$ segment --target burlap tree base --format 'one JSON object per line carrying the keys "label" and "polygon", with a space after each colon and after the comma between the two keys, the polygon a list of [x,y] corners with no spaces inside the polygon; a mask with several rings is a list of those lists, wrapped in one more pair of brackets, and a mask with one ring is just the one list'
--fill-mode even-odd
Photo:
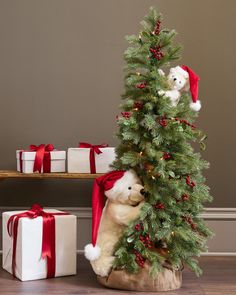
{"label": "burlap tree base", "polygon": [[125,290],[138,291],[143,291],[156,292],[173,290],[181,288],[182,282],[182,271],[175,271],[165,268],[163,272],[162,272],[154,279],[151,278],[149,274],[149,267],[146,263],[143,269],[141,269],[138,274],[130,274],[122,270],[113,270],[108,277],[97,277],[98,281],[104,286],[109,288]]}

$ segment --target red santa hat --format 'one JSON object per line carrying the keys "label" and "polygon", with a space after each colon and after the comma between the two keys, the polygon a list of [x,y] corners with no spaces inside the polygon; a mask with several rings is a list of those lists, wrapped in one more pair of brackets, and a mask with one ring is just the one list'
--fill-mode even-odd
{"label": "red santa hat", "polygon": [[96,245],[98,232],[99,227],[102,214],[103,208],[105,204],[105,192],[108,192],[114,188],[116,182],[122,178],[126,172],[124,171],[112,171],[95,179],[93,190],[92,203],[92,243],[85,246],[85,256],[88,260],[92,261],[97,259],[100,255],[100,248]]}
{"label": "red santa hat", "polygon": [[201,108],[201,103],[198,99],[198,82],[200,79],[200,77],[190,68],[188,66],[182,65],[181,68],[188,73],[189,79],[189,85],[192,98],[192,102],[189,107],[195,111],[199,111]]}

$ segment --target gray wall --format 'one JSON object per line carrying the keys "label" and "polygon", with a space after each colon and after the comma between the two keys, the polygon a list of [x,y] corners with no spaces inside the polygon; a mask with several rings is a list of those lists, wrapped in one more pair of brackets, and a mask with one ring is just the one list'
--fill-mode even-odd
{"label": "gray wall", "polygon": [[[234,22],[236,2],[232,0],[177,0],[145,0],[98,0],[0,0],[0,133],[1,137],[0,154],[0,169],[15,169],[15,149],[26,148],[29,144],[52,143],[58,148],[76,146],[79,141],[107,142],[111,145],[117,144],[114,134],[116,130],[115,116],[118,112],[123,76],[122,70],[123,64],[122,55],[127,45],[124,39],[124,35],[138,32],[140,21],[151,5],[158,7],[165,17],[165,25],[170,28],[174,28],[179,32],[178,39],[184,46],[182,63],[189,65],[201,76],[200,97],[204,105],[197,125],[209,133],[208,148],[203,156],[211,162],[211,168],[206,174],[215,199],[211,206],[218,207],[236,207],[236,200],[233,189],[235,156],[234,147],[236,141],[234,129],[235,125],[235,99],[234,78],[236,43],[235,38],[236,28]],[[68,181],[32,181],[9,180],[0,183],[0,206],[27,206],[36,201],[49,206],[85,206],[90,205],[91,182],[78,180]]]}

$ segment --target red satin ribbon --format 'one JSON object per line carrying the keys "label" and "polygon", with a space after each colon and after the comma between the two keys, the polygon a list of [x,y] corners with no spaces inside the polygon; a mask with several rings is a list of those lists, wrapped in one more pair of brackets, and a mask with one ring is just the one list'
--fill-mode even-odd
{"label": "red satin ribbon", "polygon": [[19,157],[20,163],[20,172],[23,172],[23,162],[22,157],[23,151],[20,151],[19,155],[20,159]]}
{"label": "red satin ribbon", "polygon": [[100,154],[103,152],[99,149],[101,148],[105,148],[109,146],[107,144],[93,145],[89,143],[84,142],[80,142],[82,143],[79,143],[79,148],[90,148],[90,172],[95,175],[96,171],[95,154]]}
{"label": "red satin ribbon", "polygon": [[51,159],[50,152],[54,150],[54,146],[51,144],[46,144],[48,145],[42,144],[38,145],[40,146],[32,145],[30,145],[30,151],[36,151],[36,154],[34,164],[33,172],[37,172],[35,171],[41,172],[41,169],[43,165],[43,172],[45,173],[49,173],[51,170]]}
{"label": "red satin ribbon", "polygon": [[28,218],[32,219],[36,218],[40,216],[43,218],[43,224],[42,247],[42,258],[45,259],[47,258],[47,279],[55,276],[56,257],[55,252],[55,216],[62,215],[68,215],[71,213],[64,212],[56,213],[52,213],[44,212],[42,207],[38,204],[34,204],[31,209],[25,212],[17,214],[12,215],[9,219],[7,224],[7,228],[9,236],[13,237],[13,243],[12,266],[12,270],[13,276],[15,276],[16,264],[16,251],[17,245],[18,225],[20,218]]}
{"label": "red satin ribbon", "polygon": [[[43,165],[43,172],[46,173],[50,173],[51,171],[51,156],[50,152],[54,150],[54,146],[51,144],[46,144],[48,145],[42,144],[38,145],[40,146],[32,145],[30,145],[29,150],[30,151],[35,151],[36,153],[35,159],[34,162],[33,172],[39,171],[38,172],[40,173]],[[22,157],[22,153],[25,151],[20,151],[20,171],[23,172],[23,166]]]}

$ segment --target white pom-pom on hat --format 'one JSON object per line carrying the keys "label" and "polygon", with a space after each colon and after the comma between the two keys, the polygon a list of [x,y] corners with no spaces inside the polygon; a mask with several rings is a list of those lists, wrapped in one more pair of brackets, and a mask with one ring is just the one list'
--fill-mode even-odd
{"label": "white pom-pom on hat", "polygon": [[96,246],[91,245],[93,244],[87,244],[84,249],[85,253],[85,256],[88,260],[93,261],[98,259],[100,255],[101,251],[100,247],[96,245]]}
{"label": "white pom-pom on hat", "polygon": [[199,100],[196,102],[191,102],[190,104],[190,108],[195,111],[199,111],[201,108],[201,103]]}

